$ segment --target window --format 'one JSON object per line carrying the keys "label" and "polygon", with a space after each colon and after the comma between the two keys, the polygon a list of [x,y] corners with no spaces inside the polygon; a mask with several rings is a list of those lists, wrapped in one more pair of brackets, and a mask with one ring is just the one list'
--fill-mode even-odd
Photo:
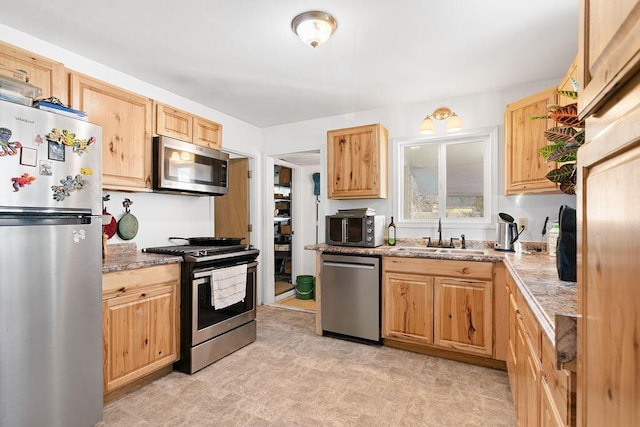
{"label": "window", "polygon": [[495,143],[495,131],[481,131],[465,135],[445,136],[401,142],[398,144],[399,173],[399,217],[404,221],[424,222],[440,218],[453,219],[462,222],[489,222],[491,217],[491,206],[493,178],[491,161]]}

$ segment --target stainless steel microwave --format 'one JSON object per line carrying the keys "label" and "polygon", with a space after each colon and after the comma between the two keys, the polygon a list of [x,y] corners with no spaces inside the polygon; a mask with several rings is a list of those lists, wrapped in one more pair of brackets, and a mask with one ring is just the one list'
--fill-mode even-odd
{"label": "stainless steel microwave", "polygon": [[172,192],[193,195],[208,196],[224,195],[228,192],[227,179],[229,155],[220,151],[163,136],[153,138],[153,183],[154,191],[161,192]]}
{"label": "stainless steel microwave", "polygon": [[325,242],[330,245],[365,247],[376,247],[384,244],[384,237],[385,215],[358,215],[360,216],[338,214],[326,216],[326,238]]}

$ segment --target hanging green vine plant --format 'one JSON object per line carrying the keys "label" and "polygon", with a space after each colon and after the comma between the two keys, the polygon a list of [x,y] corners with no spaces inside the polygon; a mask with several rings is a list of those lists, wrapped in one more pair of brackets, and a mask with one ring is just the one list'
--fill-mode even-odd
{"label": "hanging green vine plant", "polygon": [[[545,138],[551,143],[539,149],[540,155],[545,158],[547,162],[558,162],[558,167],[547,174],[546,178],[560,185],[560,190],[567,194],[575,194],[577,153],[580,146],[584,143],[585,137],[584,120],[580,120],[578,116],[577,102],[563,106],[555,105],[548,106],[548,115],[531,117],[531,120],[542,119],[551,119],[558,125],[545,131]],[[577,100],[578,96],[577,90],[573,91],[557,91],[558,94]],[[577,83],[572,79],[575,88]]]}

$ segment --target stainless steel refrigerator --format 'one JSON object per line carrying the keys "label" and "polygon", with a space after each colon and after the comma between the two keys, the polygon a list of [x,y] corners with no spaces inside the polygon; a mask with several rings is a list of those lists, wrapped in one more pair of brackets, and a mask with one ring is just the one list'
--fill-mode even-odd
{"label": "stainless steel refrigerator", "polygon": [[101,128],[88,122],[0,100],[0,426],[91,426],[102,420],[103,396],[102,387],[101,234]]}

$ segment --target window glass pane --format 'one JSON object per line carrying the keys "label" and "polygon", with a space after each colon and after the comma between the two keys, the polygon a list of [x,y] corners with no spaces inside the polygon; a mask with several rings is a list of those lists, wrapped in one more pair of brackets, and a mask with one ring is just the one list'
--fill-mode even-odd
{"label": "window glass pane", "polygon": [[403,147],[403,157],[404,161],[403,170],[403,219],[410,220],[436,219],[439,217],[438,188],[438,144],[431,144],[411,145]]}
{"label": "window glass pane", "polygon": [[484,217],[484,187],[483,158],[484,150],[483,141],[478,141],[449,144],[445,145],[446,151],[446,217],[453,218]]}

